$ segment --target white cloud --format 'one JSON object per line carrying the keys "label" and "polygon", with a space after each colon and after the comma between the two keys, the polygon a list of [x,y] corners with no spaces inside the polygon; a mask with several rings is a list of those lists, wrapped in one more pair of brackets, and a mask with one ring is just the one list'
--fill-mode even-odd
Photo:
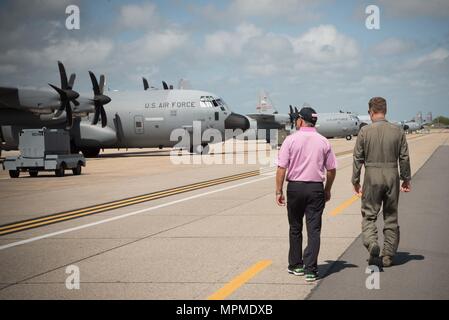
{"label": "white cloud", "polygon": [[298,69],[316,68],[322,66],[331,67],[350,67],[357,64],[360,55],[359,48],[355,40],[343,34],[338,32],[334,25],[322,25],[311,29],[300,37],[291,39],[295,51],[299,56],[300,60],[297,65]]}
{"label": "white cloud", "polygon": [[98,64],[104,62],[111,53],[113,51],[114,45],[112,41],[108,39],[94,39],[84,41],[64,39],[65,40],[60,41],[45,48],[40,54],[48,60],[52,62],[67,58],[73,67],[85,67],[85,66]]}
{"label": "white cloud", "polygon": [[235,62],[240,64],[249,75],[258,76],[270,76],[277,74],[292,75],[298,71],[315,70],[331,70],[343,67],[351,67],[357,64],[359,59],[359,48],[355,40],[341,33],[332,25],[327,25],[316,27],[297,37],[290,37],[285,35],[273,33],[265,33],[260,29],[251,24],[241,24],[233,31],[220,31],[205,36],[204,52],[213,59],[217,56],[221,56],[233,58]]}
{"label": "white cloud", "polygon": [[126,28],[148,28],[149,26],[153,26],[159,22],[159,18],[156,11],[157,9],[155,5],[151,3],[145,3],[147,4],[135,5],[133,4],[129,5],[125,5],[121,7],[120,11],[119,24]]}
{"label": "white cloud", "polygon": [[407,52],[411,50],[415,47],[414,43],[410,41],[405,41],[400,39],[394,38],[388,38],[383,41],[377,44],[373,47],[373,52],[378,55],[384,56],[393,55],[398,55]]}
{"label": "white cloud", "polygon": [[142,37],[130,43],[126,43],[123,47],[123,57],[126,57],[126,60],[133,64],[140,63],[144,63],[151,64],[161,59],[166,58],[177,50],[186,45],[189,38],[188,34],[179,32],[172,30],[167,30],[162,32],[149,32]]}
{"label": "white cloud", "polygon": [[280,1],[276,0],[234,0],[229,7],[229,12],[232,14],[247,17],[281,18],[282,19],[288,18],[290,20],[294,19],[297,23],[305,19],[316,18],[318,15],[312,12],[311,7],[317,4],[317,1],[307,0],[284,0]]}
{"label": "white cloud", "polygon": [[56,61],[61,60],[68,61],[72,67],[84,68],[87,66],[102,63],[111,53],[114,47],[113,42],[107,39],[100,39],[80,41],[75,39],[61,39],[53,42],[47,46],[37,50],[9,49],[0,56],[0,60],[7,63],[18,64],[22,61],[29,63],[35,67],[39,67],[43,65],[52,66]]}
{"label": "white cloud", "polygon": [[412,69],[417,68],[423,66],[432,66],[441,64],[445,62],[449,62],[449,50],[445,48],[439,48],[427,54],[417,58],[408,61],[405,65],[408,68]]}
{"label": "white cloud", "polygon": [[242,48],[251,38],[261,35],[262,31],[253,25],[248,23],[244,23],[236,27],[236,28],[233,32],[223,31],[218,31],[212,34],[205,36],[205,44],[204,46],[205,52],[214,55],[221,55],[226,56],[231,55],[235,56],[241,54]]}

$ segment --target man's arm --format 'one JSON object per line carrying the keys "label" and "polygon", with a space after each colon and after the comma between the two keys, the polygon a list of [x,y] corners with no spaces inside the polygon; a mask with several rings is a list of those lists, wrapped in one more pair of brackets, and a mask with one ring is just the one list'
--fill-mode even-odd
{"label": "man's arm", "polygon": [[354,148],[353,157],[353,168],[352,183],[354,187],[354,191],[358,194],[362,193],[361,192],[360,180],[361,170],[363,165],[365,161],[364,138],[364,132],[363,127],[359,132],[356,143]]}
{"label": "man's arm", "polygon": [[331,192],[332,186],[336,176],[336,169],[330,169],[332,170],[327,170],[327,175],[325,189],[325,196],[326,202],[330,200],[331,198]]}
{"label": "man's arm", "polygon": [[277,168],[276,177],[276,201],[278,205],[283,206],[285,205],[285,198],[283,194],[283,186],[285,178],[286,172],[286,168],[279,167]]}
{"label": "man's arm", "polygon": [[406,138],[405,132],[402,132],[400,150],[399,157],[400,177],[403,182],[401,187],[401,191],[405,192],[409,192],[411,189],[411,182],[410,184],[411,178],[410,158],[409,155],[408,144]]}

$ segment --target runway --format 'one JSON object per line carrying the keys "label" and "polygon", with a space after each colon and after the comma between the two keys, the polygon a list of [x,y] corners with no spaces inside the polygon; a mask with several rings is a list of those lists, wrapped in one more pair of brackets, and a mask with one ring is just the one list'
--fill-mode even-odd
{"label": "runway", "polygon": [[[65,221],[60,221],[0,236],[0,299],[305,299],[318,284],[306,284],[302,278],[290,275],[285,272],[288,246],[288,223],[285,210],[274,203],[274,170],[254,165],[171,165],[165,153],[133,151],[129,156],[119,158],[114,151],[109,156],[89,161],[84,176],[58,179],[48,176],[35,179],[1,180],[0,225],[11,225],[25,221],[42,222],[43,217],[61,218],[63,214],[104,204],[107,210]],[[322,248],[320,255],[320,273],[324,275],[336,265],[341,265],[341,256],[360,235],[359,201],[353,198],[350,182],[352,141],[334,140],[333,145],[339,156],[339,167],[332,200],[328,203],[323,221]],[[425,135],[413,135],[409,141],[413,172],[417,171],[440,145],[447,144],[448,133],[434,133]],[[65,284],[67,277],[66,268],[72,264],[80,268],[80,290],[68,290]],[[110,207],[118,201],[130,202],[128,206]],[[151,200],[134,203],[140,197]],[[165,197],[154,197],[160,191]],[[324,288],[328,277],[321,281]],[[346,261],[348,265],[361,263]],[[0,178],[6,177],[3,171]]]}

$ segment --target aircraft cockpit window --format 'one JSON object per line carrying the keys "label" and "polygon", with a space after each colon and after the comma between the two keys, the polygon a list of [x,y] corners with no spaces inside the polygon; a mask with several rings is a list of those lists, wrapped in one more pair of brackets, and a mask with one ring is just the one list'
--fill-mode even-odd
{"label": "aircraft cockpit window", "polygon": [[220,106],[219,105],[217,101],[216,100],[212,100],[213,105],[216,107]]}
{"label": "aircraft cockpit window", "polygon": [[212,96],[202,96],[200,99],[200,106],[203,107],[212,107],[216,106],[216,103]]}
{"label": "aircraft cockpit window", "polygon": [[221,98],[216,100],[219,101],[222,110],[225,111],[229,110],[229,108],[225,101]]}

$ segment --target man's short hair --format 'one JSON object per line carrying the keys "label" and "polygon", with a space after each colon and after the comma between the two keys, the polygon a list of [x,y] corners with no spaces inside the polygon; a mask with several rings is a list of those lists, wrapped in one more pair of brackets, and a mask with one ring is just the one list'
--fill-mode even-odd
{"label": "man's short hair", "polygon": [[369,102],[369,110],[375,113],[381,113],[386,114],[387,112],[387,103],[385,99],[381,97],[373,97]]}

